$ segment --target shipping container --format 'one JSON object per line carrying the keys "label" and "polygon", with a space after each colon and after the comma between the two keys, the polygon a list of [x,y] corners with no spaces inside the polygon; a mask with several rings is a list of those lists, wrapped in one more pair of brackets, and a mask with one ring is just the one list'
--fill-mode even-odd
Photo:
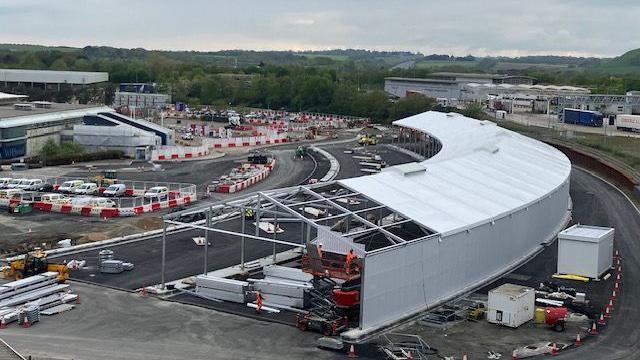
{"label": "shipping container", "polygon": [[603,115],[599,112],[586,110],[564,108],[561,118],[562,122],[569,124],[583,125],[586,126],[601,127],[603,124]]}
{"label": "shipping container", "polygon": [[640,131],[640,115],[632,115],[620,114],[616,116],[615,125],[618,130],[629,131]]}
{"label": "shipping container", "polygon": [[535,293],[534,289],[528,287],[512,284],[504,284],[489,291],[487,309],[487,322],[506,326],[516,328],[534,318],[535,306]]}
{"label": "shipping container", "polygon": [[569,274],[583,276],[591,278],[598,278],[610,269],[612,265],[613,253],[614,229],[610,228],[591,226],[576,224],[558,234],[558,258],[557,271],[561,274]]}

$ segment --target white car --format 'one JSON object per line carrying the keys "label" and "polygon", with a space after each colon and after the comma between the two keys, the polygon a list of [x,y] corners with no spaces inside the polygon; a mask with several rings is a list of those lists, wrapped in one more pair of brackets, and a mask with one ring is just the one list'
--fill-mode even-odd
{"label": "white car", "polygon": [[58,191],[62,193],[75,193],[75,190],[81,186],[85,182],[81,180],[69,180],[71,181],[66,181],[64,182],[58,187]]}
{"label": "white car", "polygon": [[75,194],[82,195],[93,195],[98,193],[98,189],[99,189],[98,185],[95,183],[84,183],[79,187],[75,190]]}
{"label": "white car", "polygon": [[23,183],[28,181],[29,180],[24,178],[21,178],[17,179],[13,179],[7,186],[8,189],[14,189],[19,187],[19,185],[23,184]]}
{"label": "white car", "polygon": [[12,189],[6,189],[0,190],[0,198],[9,198],[9,199],[15,196],[23,193],[23,191],[22,189],[18,189],[14,188]]}
{"label": "white car", "polygon": [[41,187],[43,186],[44,182],[40,179],[30,179],[28,180],[20,183],[17,187],[17,188],[29,191],[36,191]]}
{"label": "white car", "polygon": [[123,184],[113,184],[109,186],[104,190],[103,195],[109,197],[120,197],[125,195],[126,190],[126,186]]}
{"label": "white car", "polygon": [[153,200],[160,200],[164,199],[168,197],[168,188],[164,186],[157,186],[149,189],[144,195],[145,198]]}
{"label": "white car", "polygon": [[89,199],[88,205],[92,207],[111,208],[112,208],[116,207],[116,203],[113,201],[109,199],[105,198],[94,198],[90,200]]}
{"label": "white car", "polygon": [[0,189],[8,188],[6,187],[11,183],[12,179],[13,178],[0,178]]}

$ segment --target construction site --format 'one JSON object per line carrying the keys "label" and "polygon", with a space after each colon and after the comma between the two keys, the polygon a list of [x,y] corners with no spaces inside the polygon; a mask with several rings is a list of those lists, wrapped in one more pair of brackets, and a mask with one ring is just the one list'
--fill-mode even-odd
{"label": "construction site", "polygon": [[[292,114],[253,111],[244,121],[285,133],[314,134],[305,139],[260,143],[260,133],[220,146],[205,127],[186,125],[193,137],[171,150],[183,154],[145,162],[114,161],[26,170],[6,170],[6,189],[0,191],[6,212],[0,214],[5,232],[18,234],[3,256],[4,281],[0,287],[0,334],[7,353],[34,359],[152,359],[195,358],[252,358],[260,348],[260,358],[327,358],[417,359],[526,358],[549,355],[590,358],[634,321],[621,313],[630,307],[635,269],[624,264],[634,259],[631,249],[634,231],[640,228],[637,210],[612,184],[573,164],[563,151],[492,124],[453,113],[427,112],[393,122],[392,126],[371,125],[361,119],[346,119],[319,114]],[[205,146],[201,156],[185,156],[189,148]],[[607,216],[624,211],[626,219]]]}

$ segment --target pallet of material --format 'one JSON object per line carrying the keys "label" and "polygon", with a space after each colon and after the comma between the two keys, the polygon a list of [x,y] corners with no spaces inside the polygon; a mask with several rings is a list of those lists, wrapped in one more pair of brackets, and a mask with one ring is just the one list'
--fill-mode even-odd
{"label": "pallet of material", "polygon": [[282,266],[275,265],[271,265],[264,268],[262,273],[267,277],[271,277],[283,279],[288,279],[300,282],[309,282],[313,279],[313,275],[304,272],[300,269],[298,269]]}
{"label": "pallet of material", "polygon": [[282,306],[286,306],[298,308],[303,309],[304,307],[304,301],[302,298],[298,298],[279,295],[271,294],[264,294],[263,297],[264,303],[267,305],[271,304],[275,306],[281,305]]}
{"label": "pallet of material", "polygon": [[312,288],[312,286],[304,283],[295,283],[283,281],[278,281],[273,278],[269,278],[265,279],[249,279],[253,284],[254,289],[264,294],[280,295],[285,296],[298,298],[302,299],[304,296],[304,291]]}
{"label": "pallet of material", "polygon": [[41,309],[40,314],[44,315],[49,316],[68,311],[73,309],[76,306],[69,304],[60,304],[47,309],[42,310]]}
{"label": "pallet of material", "polygon": [[196,294],[215,299],[232,302],[239,303],[247,303],[247,295],[244,293],[239,293],[220,290],[213,289],[204,287],[198,287],[196,290]]}
{"label": "pallet of material", "polygon": [[18,305],[26,303],[43,297],[49,295],[60,292],[66,291],[69,287],[69,285],[63,284],[59,284],[57,285],[51,285],[36,289],[32,291],[26,292],[0,301],[0,308],[9,307]]}
{"label": "pallet of material", "polygon": [[198,275],[196,278],[196,284],[197,288],[205,288],[224,291],[236,293],[243,293],[251,290],[249,282],[236,280],[213,276],[203,275]]}
{"label": "pallet of material", "polygon": [[24,292],[50,285],[55,284],[57,280],[58,273],[54,272],[47,272],[42,274],[33,276],[7,283],[1,286],[0,287],[0,300],[20,294]]}

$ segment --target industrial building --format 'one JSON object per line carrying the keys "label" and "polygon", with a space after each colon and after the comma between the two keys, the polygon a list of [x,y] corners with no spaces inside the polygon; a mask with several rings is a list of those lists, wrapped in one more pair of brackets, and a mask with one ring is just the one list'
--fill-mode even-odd
{"label": "industrial building", "polygon": [[127,106],[130,108],[151,109],[160,109],[171,103],[171,96],[167,94],[156,93],[156,84],[146,83],[121,83],[115,94],[113,105],[114,107]]}
{"label": "industrial building", "polygon": [[[57,103],[42,101],[24,101],[27,97],[19,95],[3,94],[0,98],[0,159],[9,159],[37,155],[44,144],[49,140],[59,143],[64,140],[75,141],[90,148],[103,149],[119,149],[128,154],[134,154],[136,146],[173,145],[173,131],[147,121],[133,119],[117,113],[111,108],[105,106]],[[129,143],[130,150],[123,148]],[[23,100],[18,103],[13,100]],[[8,100],[2,103],[3,98]]]}
{"label": "industrial building", "polygon": [[20,86],[37,87],[45,89],[59,90],[64,86],[79,86],[107,82],[109,78],[106,72],[61,71],[43,70],[8,69],[0,69],[0,84],[3,84],[5,88],[10,88]]}
{"label": "industrial building", "polygon": [[[258,192],[186,212],[179,212],[165,216],[165,225],[178,225],[196,228],[220,236],[235,236],[242,239],[270,242],[291,248],[305,248],[308,261],[303,256],[303,270],[321,274],[333,274],[349,281],[351,273],[323,266],[325,258],[340,258],[352,250],[361,262],[359,273],[359,324],[341,335],[346,341],[362,341],[387,328],[471,291],[507,273],[530,259],[550,243],[567,224],[570,217],[569,181],[571,165],[566,156],[552,147],[500,127],[490,121],[480,121],[457,114],[431,111],[393,122],[406,134],[411,134],[415,139],[438,142],[437,152],[424,161],[389,167],[377,174],[324,183]],[[180,220],[182,216],[201,212],[222,217],[236,213],[243,208],[253,208],[256,222],[281,220],[290,225],[294,236],[285,237],[275,232],[264,237],[256,226],[245,232],[244,220],[231,231],[219,223],[203,226]],[[332,214],[323,218],[312,218],[305,211],[314,206]],[[313,250],[321,245],[323,250],[318,257]],[[164,287],[164,264],[161,278]]]}
{"label": "industrial building", "polygon": [[533,85],[534,78],[526,76],[501,74],[466,73],[446,72],[437,72],[429,74],[429,78],[453,81],[460,83],[468,83],[497,84],[524,85]]}

